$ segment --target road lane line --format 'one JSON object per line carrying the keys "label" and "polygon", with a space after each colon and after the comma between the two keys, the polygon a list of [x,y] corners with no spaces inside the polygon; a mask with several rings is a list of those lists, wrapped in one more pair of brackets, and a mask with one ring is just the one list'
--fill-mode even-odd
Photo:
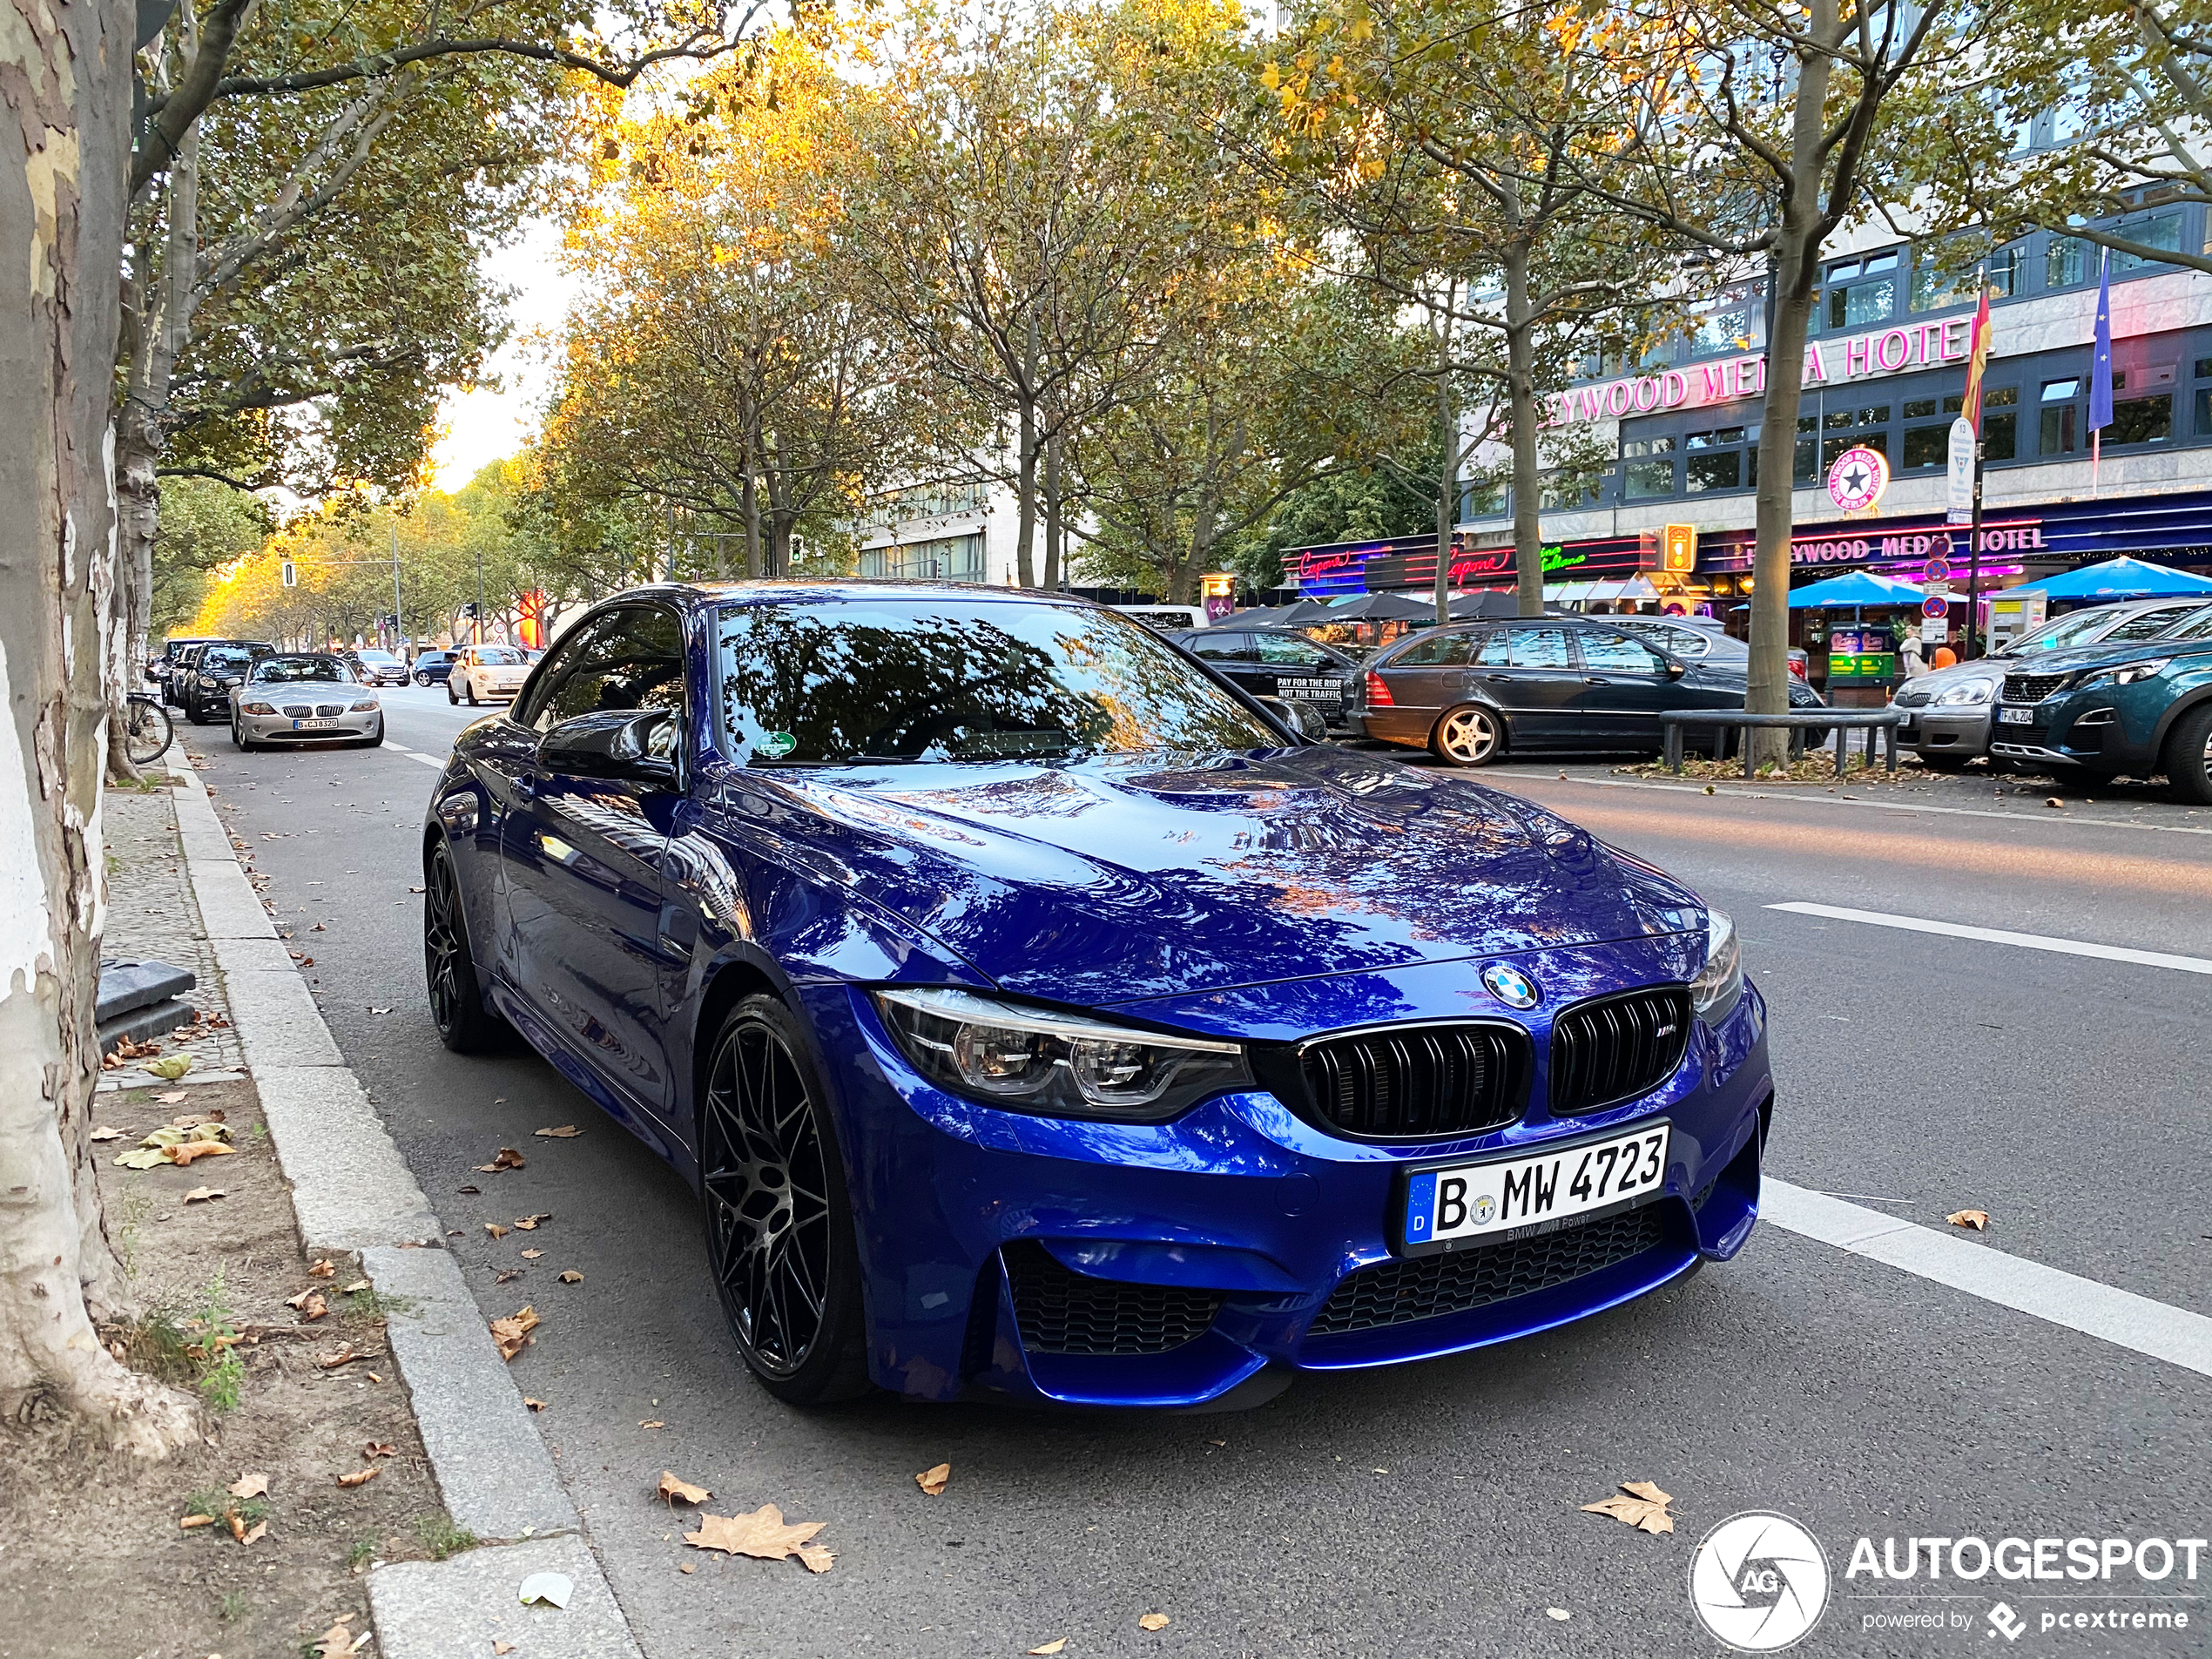
{"label": "road lane line", "polygon": [[[2026,823],[2083,825],[2135,831],[2212,835],[2212,826],[2143,823],[2093,816],[2050,817],[2033,813],[1966,808],[1905,801],[1887,801],[1820,793],[1815,794],[1723,787],[1710,798],[1796,802],[1871,808],[1910,815],[1919,813],[1965,816]],[[1705,786],[1680,785],[1611,779],[1533,777],[1525,780],[1534,785],[1562,782],[1589,786],[1681,793],[1707,797]],[[1494,780],[1498,787],[1510,789],[1511,779],[1502,776]]]}
{"label": "road lane line", "polygon": [[2212,975],[2212,959],[2141,950],[2121,947],[1800,901],[1764,906],[1767,909],[1959,938]]}
{"label": "road lane line", "polygon": [[385,746],[391,751],[406,758],[423,763],[442,771],[446,764],[443,760],[428,754],[409,750],[388,741]]}
{"label": "road lane line", "polygon": [[2212,1377],[2212,1318],[1871,1210],[1768,1177],[1762,1184],[1761,1217],[1784,1229],[2046,1321]]}

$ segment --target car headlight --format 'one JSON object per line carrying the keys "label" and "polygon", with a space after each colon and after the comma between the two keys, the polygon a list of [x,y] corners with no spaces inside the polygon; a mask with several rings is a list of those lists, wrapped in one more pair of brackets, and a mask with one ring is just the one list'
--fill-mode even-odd
{"label": "car headlight", "polygon": [[1206,1096],[1253,1082],[1239,1044],[1134,1029],[1082,1016],[1020,1006],[954,988],[878,988],[874,999],[905,1055],[926,1077],[956,1094],[995,1106],[1046,1115],[1140,1121],[1163,1120]]}
{"label": "car headlight", "polygon": [[1743,983],[1740,947],[1731,919],[1724,913],[1716,910],[1708,912],[1706,959],[1703,966],[1690,981],[1689,988],[1694,1010],[1708,1025],[1716,1025],[1727,1017],[1741,996]]}
{"label": "car headlight", "polygon": [[380,705],[377,699],[371,698],[367,699],[354,702],[351,706],[351,711],[356,712],[373,711],[378,709]]}
{"label": "car headlight", "polygon": [[241,713],[258,715],[273,715],[275,711],[273,706],[266,702],[254,701],[241,703],[240,709]]}
{"label": "car headlight", "polygon": [[1995,691],[1997,681],[1986,678],[1976,678],[1967,680],[1946,688],[1934,699],[1937,706],[1975,706],[1988,704]]}
{"label": "car headlight", "polygon": [[2083,689],[2101,685],[2124,686],[2155,676],[2169,665],[2171,658],[2145,660],[2095,671],[2085,676],[2076,689]]}

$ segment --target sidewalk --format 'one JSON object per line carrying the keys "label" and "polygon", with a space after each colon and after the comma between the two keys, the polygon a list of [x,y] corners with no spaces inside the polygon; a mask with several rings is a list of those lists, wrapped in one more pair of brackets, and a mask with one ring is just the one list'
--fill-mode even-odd
{"label": "sidewalk", "polygon": [[[151,841],[118,854],[143,867],[151,896],[138,910],[132,948],[167,956],[222,987],[235,1028],[206,1055],[207,1065],[242,1059],[253,1080],[309,1253],[354,1252],[388,1313],[389,1350],[408,1391],[431,1470],[453,1523],[481,1543],[446,1560],[397,1562],[371,1569],[367,1584],[377,1649],[387,1659],[446,1659],[502,1652],[523,1659],[637,1659],[637,1647],[583,1534],[581,1521],[450,1254],[436,1217],[330,1035],[304,980],[239,863],[202,785],[179,751],[171,756],[182,870]],[[517,1592],[527,1576],[556,1573],[570,1584],[565,1608],[521,1605]],[[163,918],[190,914],[195,906],[202,926],[189,930]]]}

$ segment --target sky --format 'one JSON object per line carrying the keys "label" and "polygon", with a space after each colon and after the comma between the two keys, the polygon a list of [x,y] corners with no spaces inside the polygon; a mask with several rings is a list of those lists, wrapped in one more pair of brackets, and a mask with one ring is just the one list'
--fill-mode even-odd
{"label": "sky", "polygon": [[551,382],[550,335],[556,330],[581,284],[560,264],[560,230],[551,219],[527,220],[517,240],[485,256],[485,270],[493,281],[516,290],[509,313],[511,331],[507,342],[487,363],[485,379],[496,383],[468,392],[449,394],[439,414],[444,433],[431,450],[436,489],[456,492],[488,462],[514,454],[536,428],[538,411]]}

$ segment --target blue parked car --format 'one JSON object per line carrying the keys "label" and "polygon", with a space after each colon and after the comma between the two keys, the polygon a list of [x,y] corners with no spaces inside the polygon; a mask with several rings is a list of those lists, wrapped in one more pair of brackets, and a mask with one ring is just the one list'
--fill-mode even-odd
{"label": "blue parked car", "polygon": [[772,1393],[806,1405],[880,1387],[932,1400],[972,1396],[1163,1407],[1263,1397],[1294,1372],[1385,1366],[1507,1340],[1618,1305],[1739,1250],[1752,1228],[1772,1096],[1762,999],[1743,978],[1731,923],[1677,883],[1548,812],[1466,778],[1305,742],[1276,712],[1130,619],[1065,597],[940,584],[759,583],[640,589],[599,606],[561,640],[517,703],[462,732],[425,821],[425,954],[432,1011],[448,1046],[475,1052],[515,1032],[699,1188],[705,1244],[740,1355]]}
{"label": "blue parked car", "polygon": [[2212,606],[2150,639],[2047,652],[2006,665],[1993,726],[1992,753],[2000,759],[2097,779],[2165,773],[2175,796],[2184,802],[2212,805]]}

